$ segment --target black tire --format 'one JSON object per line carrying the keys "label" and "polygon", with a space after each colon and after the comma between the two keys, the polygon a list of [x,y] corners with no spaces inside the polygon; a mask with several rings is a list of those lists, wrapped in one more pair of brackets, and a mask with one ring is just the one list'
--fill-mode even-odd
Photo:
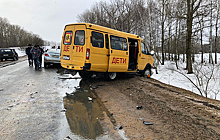
{"label": "black tire", "polygon": [[92,77],[93,76],[93,72],[84,71],[80,71],[79,74],[81,77],[81,78],[88,79]]}
{"label": "black tire", "polygon": [[14,61],[18,60],[16,56],[14,56],[13,58],[13,62]]}
{"label": "black tire", "polygon": [[151,77],[151,69],[150,68],[146,68],[143,73],[143,76],[149,78]]}
{"label": "black tire", "polygon": [[49,68],[49,64],[48,63],[44,63],[44,67],[45,69]]}
{"label": "black tire", "polygon": [[68,73],[72,75],[72,76],[76,75],[77,71],[68,71]]}
{"label": "black tire", "polygon": [[105,73],[104,74],[104,79],[107,80],[112,80],[116,79],[117,75],[117,73],[115,72],[107,72]]}

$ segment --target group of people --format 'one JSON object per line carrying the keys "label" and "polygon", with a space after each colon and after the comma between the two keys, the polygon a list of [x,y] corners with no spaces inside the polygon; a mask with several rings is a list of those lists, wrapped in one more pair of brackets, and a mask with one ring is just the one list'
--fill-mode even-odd
{"label": "group of people", "polygon": [[29,66],[33,66],[33,64],[34,62],[35,70],[41,70],[42,66],[42,55],[44,52],[44,50],[38,45],[34,45],[34,47],[32,47],[31,43],[30,45],[29,43],[28,48],[26,48],[26,53],[28,56],[28,58]]}

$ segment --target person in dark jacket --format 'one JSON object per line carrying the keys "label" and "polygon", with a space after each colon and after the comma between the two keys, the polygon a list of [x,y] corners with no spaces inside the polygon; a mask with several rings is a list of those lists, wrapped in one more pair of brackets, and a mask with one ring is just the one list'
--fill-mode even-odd
{"label": "person in dark jacket", "polygon": [[30,52],[32,48],[32,45],[30,44],[29,44],[27,49],[26,47],[26,51],[25,49],[27,56],[28,54],[28,60],[29,66],[33,66],[33,60],[31,52]]}
{"label": "person in dark jacket", "polygon": [[39,59],[41,52],[39,48],[37,47],[40,45],[36,45],[31,49],[30,53],[31,52],[33,60],[34,60],[35,68],[35,70],[42,70],[40,68],[40,64]]}
{"label": "person in dark jacket", "polygon": [[41,48],[38,44],[38,48],[39,48],[41,52],[39,58],[40,66],[39,66],[41,69],[42,65],[42,55],[44,52],[43,48]]}

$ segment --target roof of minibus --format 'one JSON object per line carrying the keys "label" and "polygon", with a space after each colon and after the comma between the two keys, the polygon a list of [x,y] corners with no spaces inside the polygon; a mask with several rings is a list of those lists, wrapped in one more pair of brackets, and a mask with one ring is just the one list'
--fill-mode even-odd
{"label": "roof of minibus", "polygon": [[113,34],[120,34],[120,36],[124,36],[125,38],[125,36],[129,38],[138,39],[142,40],[142,38],[137,35],[136,35],[129,33],[124,32],[109,28],[102,26],[97,25],[89,23],[76,23],[72,24],[69,24],[65,26],[78,25],[85,25],[87,29],[90,29],[102,31]]}

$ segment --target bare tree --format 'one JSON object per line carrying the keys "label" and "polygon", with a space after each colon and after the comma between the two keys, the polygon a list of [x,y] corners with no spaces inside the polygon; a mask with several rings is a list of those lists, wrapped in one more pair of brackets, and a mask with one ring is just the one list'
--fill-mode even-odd
{"label": "bare tree", "polygon": [[12,46],[26,46],[28,44],[38,43],[38,44],[42,45],[44,44],[44,40],[38,35],[34,35],[33,33],[28,32],[21,27],[22,26],[16,25],[11,25],[6,18],[1,18],[0,16],[0,47],[4,47],[4,48]]}
{"label": "bare tree", "polygon": [[215,33],[215,64],[217,64],[217,43],[218,29],[219,15],[220,9],[219,11],[220,6],[219,8],[219,2],[220,4],[219,0],[217,0],[216,3],[216,7],[217,11],[216,15],[216,19],[215,30],[216,28]]}
{"label": "bare tree", "polygon": [[193,73],[192,64],[191,53],[192,55],[192,41],[191,43],[192,35],[192,26],[193,24],[194,14],[198,9],[199,8],[202,1],[203,0],[187,0],[187,30],[186,47],[186,52],[187,62],[187,66],[188,74]]}
{"label": "bare tree", "polygon": [[167,69],[174,71],[175,71],[182,75],[191,82],[193,86],[199,91],[200,95],[205,97],[208,98],[208,96],[212,96],[214,95],[215,100],[220,91],[220,89],[218,85],[219,83],[220,75],[218,72],[220,69],[220,65],[209,64],[209,67],[204,67],[204,65],[200,63],[194,63],[193,68],[194,68],[194,72],[192,76],[190,78],[188,75],[181,71],[170,67]]}

